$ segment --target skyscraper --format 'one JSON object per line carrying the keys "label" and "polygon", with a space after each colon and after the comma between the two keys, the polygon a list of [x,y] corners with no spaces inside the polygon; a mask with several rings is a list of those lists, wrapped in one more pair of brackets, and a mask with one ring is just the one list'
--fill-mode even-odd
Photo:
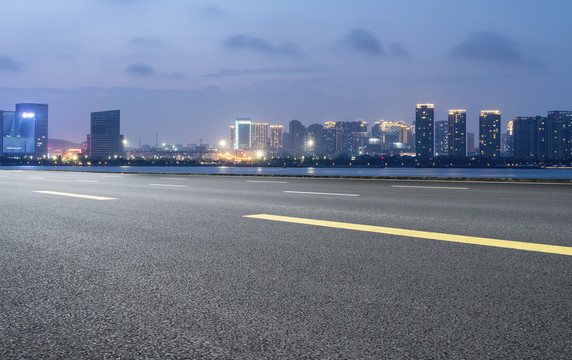
{"label": "skyscraper", "polygon": [[230,132],[229,141],[230,149],[235,149],[236,137],[236,127],[235,125],[231,125],[230,128]]}
{"label": "skyscraper", "polygon": [[500,157],[501,141],[500,131],[501,121],[501,112],[497,110],[482,110],[479,117],[479,152],[482,157],[491,157],[496,158]]}
{"label": "skyscraper", "polygon": [[416,156],[421,157],[432,157],[434,153],[434,104],[418,104],[416,108],[415,133],[416,133]]}
{"label": "skyscraper", "polygon": [[262,149],[267,148],[268,138],[268,123],[253,123],[251,128],[252,134],[251,136],[252,140],[252,147],[258,149]]}
{"label": "skyscraper", "polygon": [[235,122],[235,139],[234,148],[235,150],[244,149],[248,149],[252,148],[252,122],[250,118],[237,118]]}
{"label": "skyscraper", "polygon": [[[21,124],[28,122],[33,122],[34,129],[32,133],[34,150],[31,152],[36,158],[46,157],[48,154],[48,104],[25,103],[21,103],[16,105],[15,118],[16,123]],[[26,148],[26,153],[30,153],[27,149]]]}
{"label": "skyscraper", "polygon": [[448,155],[456,157],[462,157],[466,156],[466,110],[450,110],[448,116]]}
{"label": "skyscraper", "polygon": [[449,151],[448,146],[448,121],[444,120],[440,121],[435,121],[435,156],[447,156]]}
{"label": "skyscraper", "polygon": [[302,151],[304,146],[305,132],[305,128],[300,121],[296,120],[292,120],[289,124],[289,128],[290,144],[291,149],[295,151]]}
{"label": "skyscraper", "polygon": [[564,161],[572,159],[572,111],[549,111],[546,121],[546,159],[553,161]]}
{"label": "skyscraper", "polygon": [[513,125],[512,129],[513,135],[513,156],[518,159],[529,160],[540,160],[540,155],[539,151],[541,144],[539,134],[540,126],[542,122],[546,121],[546,118],[539,116],[534,117],[518,117],[512,121]]}
{"label": "skyscraper", "polygon": [[283,125],[271,125],[270,128],[270,147],[275,149],[282,148],[283,146]]}
{"label": "skyscraper", "polygon": [[123,150],[122,137],[120,133],[120,110],[110,110],[112,111],[91,112],[91,119],[90,144],[90,156],[94,158],[106,158],[118,156],[123,156]]}

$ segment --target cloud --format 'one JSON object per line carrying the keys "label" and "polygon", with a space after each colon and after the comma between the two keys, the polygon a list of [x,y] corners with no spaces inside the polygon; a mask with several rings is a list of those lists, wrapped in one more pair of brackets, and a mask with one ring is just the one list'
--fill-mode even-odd
{"label": "cloud", "polygon": [[194,7],[193,9],[199,13],[207,17],[213,18],[217,18],[223,16],[226,12],[219,7],[215,5],[207,5],[209,6],[199,7]]}
{"label": "cloud", "polygon": [[162,47],[166,44],[164,42],[158,39],[141,37],[137,37],[129,41],[129,44],[132,45],[140,47],[144,47],[155,48]]}
{"label": "cloud", "polygon": [[449,54],[450,58],[456,60],[458,59],[492,63],[519,65],[529,65],[538,61],[525,56],[520,49],[519,44],[508,39],[499,34],[493,32],[485,31],[471,34],[466,40],[453,47]]}
{"label": "cloud", "polygon": [[18,63],[10,57],[6,56],[0,56],[0,71],[13,72],[17,72],[21,70],[21,67],[19,63]]}
{"label": "cloud", "polygon": [[126,73],[134,76],[147,77],[154,75],[155,73],[154,69],[150,66],[145,64],[138,63],[136,64],[132,64],[126,67],[127,68],[123,71]]}
{"label": "cloud", "polygon": [[201,77],[210,78],[218,78],[227,77],[248,75],[265,74],[291,74],[310,73],[314,73],[325,72],[326,68],[322,66],[313,66],[309,67],[303,67],[281,68],[271,68],[249,69],[244,70],[230,69],[224,69],[216,73],[201,75]]}
{"label": "cloud", "polygon": [[402,43],[392,43],[390,46],[390,52],[391,56],[398,57],[409,57],[411,56],[409,52],[406,48],[403,47]]}
{"label": "cloud", "polygon": [[248,50],[256,52],[277,55],[294,55],[298,54],[298,49],[296,45],[289,42],[285,42],[278,46],[273,45],[264,39],[242,35],[235,35],[224,41],[224,45],[229,49],[234,50]]}
{"label": "cloud", "polygon": [[361,54],[374,57],[379,57],[384,55],[383,47],[377,38],[367,30],[358,28],[351,30],[348,34],[344,35],[341,40],[338,41],[337,47],[339,47]]}

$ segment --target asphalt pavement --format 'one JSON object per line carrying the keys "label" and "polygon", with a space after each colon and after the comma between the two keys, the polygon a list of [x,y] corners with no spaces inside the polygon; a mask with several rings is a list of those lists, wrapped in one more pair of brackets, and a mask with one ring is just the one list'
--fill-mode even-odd
{"label": "asphalt pavement", "polygon": [[466,359],[572,359],[572,185],[561,184],[406,181],[275,177],[155,175],[0,170],[0,359]]}

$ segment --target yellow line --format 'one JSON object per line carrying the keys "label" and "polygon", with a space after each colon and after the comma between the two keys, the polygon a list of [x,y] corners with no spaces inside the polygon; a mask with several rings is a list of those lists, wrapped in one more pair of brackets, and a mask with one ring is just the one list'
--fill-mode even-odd
{"label": "yellow line", "polygon": [[53,195],[63,196],[81,198],[96,200],[114,200],[118,198],[103,197],[99,196],[97,196],[80,194],[70,193],[59,192],[49,191],[33,191],[36,193],[48,194]]}
{"label": "yellow line", "polygon": [[460,243],[505,248],[572,256],[572,247],[504,240],[476,237],[450,234],[420,231],[404,229],[375,226],[320,220],[264,214],[256,214],[254,215],[246,215],[243,217],[283,222],[309,225],[334,228],[361,231],[428,239]]}

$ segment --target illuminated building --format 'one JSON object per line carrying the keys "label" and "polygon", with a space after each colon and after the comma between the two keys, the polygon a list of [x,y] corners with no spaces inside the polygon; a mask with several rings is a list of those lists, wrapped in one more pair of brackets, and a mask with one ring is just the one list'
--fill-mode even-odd
{"label": "illuminated building", "polygon": [[244,149],[248,149],[252,148],[252,122],[250,118],[237,118],[235,122],[235,138],[234,149],[237,150]]}
{"label": "illuminated building", "polygon": [[415,130],[416,136],[416,146],[415,148],[416,156],[421,157],[432,157],[434,153],[433,149],[434,143],[434,104],[418,104],[416,108]]}
{"label": "illuminated building", "polygon": [[229,141],[230,149],[235,149],[236,137],[236,127],[235,125],[231,125],[230,128],[230,134]]}
{"label": "illuminated building", "polygon": [[267,147],[268,139],[268,123],[251,123],[251,129],[252,133],[251,135],[252,147],[258,149],[263,149]]}
{"label": "illuminated building", "polygon": [[0,111],[0,121],[1,125],[0,130],[0,152],[5,156],[13,156],[17,157],[24,156],[31,156],[37,158],[46,157],[48,154],[47,146],[48,140],[48,104],[21,103],[16,105],[16,111]]}
{"label": "illuminated building", "polygon": [[448,121],[444,120],[440,121],[435,121],[435,156],[446,156],[449,154],[448,141]]}
{"label": "illuminated building", "polygon": [[120,110],[110,110],[112,111],[91,112],[90,137],[90,156],[94,158],[106,158],[119,156],[123,156],[123,147],[122,136],[120,133]]}
{"label": "illuminated building", "polygon": [[448,149],[448,155],[456,157],[462,157],[466,156],[466,110],[450,110],[448,116],[448,139],[447,143]]}
{"label": "illuminated building", "polygon": [[323,130],[324,142],[324,152],[327,154],[332,155],[336,153],[336,134],[337,130],[336,127],[336,123],[331,121],[325,123]]}
{"label": "illuminated building", "polygon": [[504,156],[510,157],[514,156],[514,120],[512,120],[507,123],[507,130],[506,134],[503,134],[502,141],[502,152]]}
{"label": "illuminated building", "polygon": [[479,152],[482,157],[492,157],[496,158],[500,157],[501,141],[500,133],[501,117],[500,111],[496,110],[484,110],[480,112],[479,119]]}
{"label": "illuminated building", "polygon": [[270,128],[270,147],[275,149],[282,148],[283,146],[283,125],[271,125]]}

